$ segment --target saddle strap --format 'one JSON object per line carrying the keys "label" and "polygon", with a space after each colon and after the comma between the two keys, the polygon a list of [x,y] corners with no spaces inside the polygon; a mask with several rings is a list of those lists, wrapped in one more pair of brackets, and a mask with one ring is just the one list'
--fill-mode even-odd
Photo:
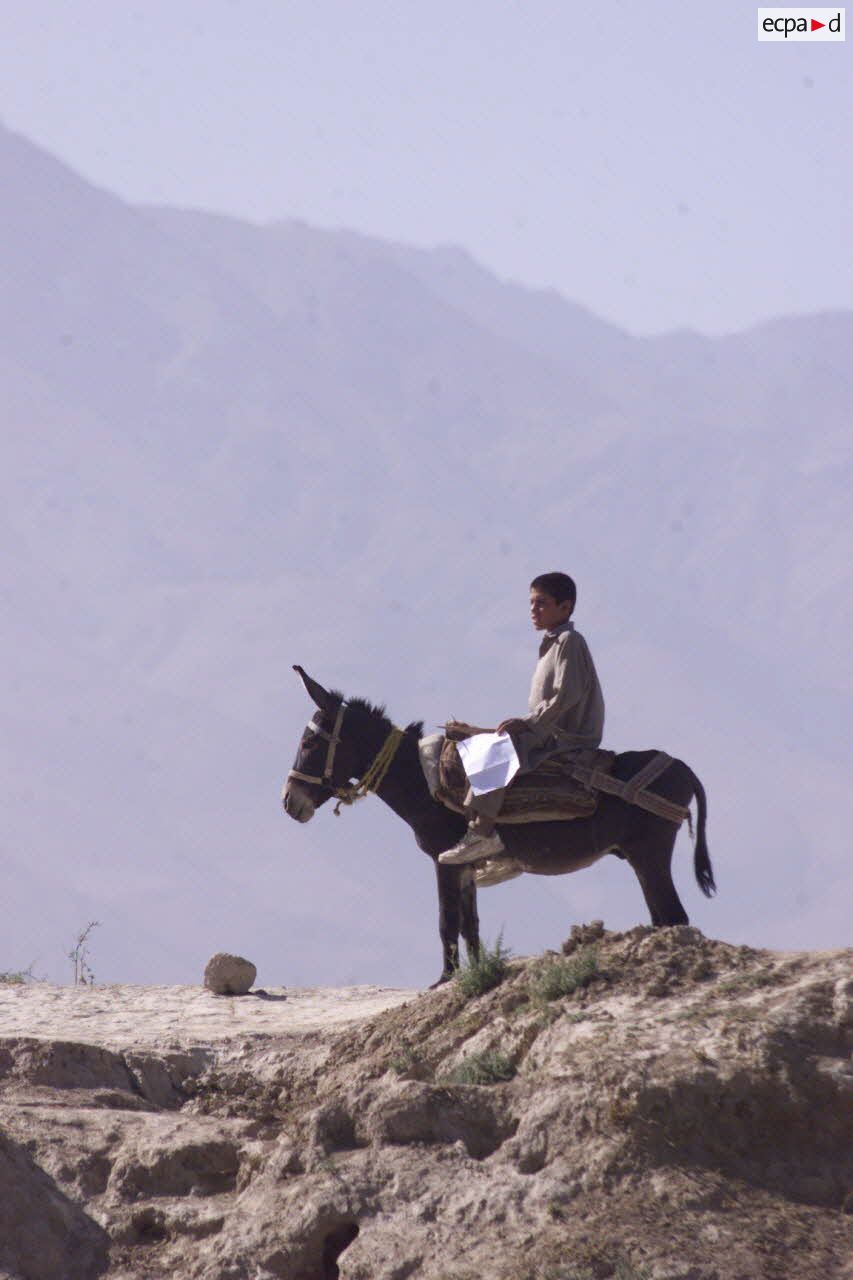
{"label": "saddle strap", "polygon": [[664,772],[673,761],[665,752],[658,752],[635,776],[625,782],[597,770],[578,765],[573,768],[572,777],[591,789],[608,793],[679,825],[689,818],[689,810],[645,789],[652,782]]}
{"label": "saddle strap", "polygon": [[629,802],[633,803],[637,794],[664,772],[672,762],[672,758],[664,752],[659,752],[635,775],[626,783],[626,798]]}

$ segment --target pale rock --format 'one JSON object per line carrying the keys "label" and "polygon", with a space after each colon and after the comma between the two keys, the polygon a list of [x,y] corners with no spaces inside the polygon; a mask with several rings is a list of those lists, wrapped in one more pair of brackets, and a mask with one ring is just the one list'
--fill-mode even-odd
{"label": "pale rock", "polygon": [[257,970],[253,963],[243,958],[226,953],[217,953],[207,963],[204,975],[204,985],[216,994],[227,995],[242,995],[248,993],[255,981]]}

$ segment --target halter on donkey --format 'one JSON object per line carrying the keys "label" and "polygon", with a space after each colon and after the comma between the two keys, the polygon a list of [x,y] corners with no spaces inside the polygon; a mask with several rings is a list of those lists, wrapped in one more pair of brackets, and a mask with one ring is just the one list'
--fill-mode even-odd
{"label": "halter on donkey", "polygon": [[[295,769],[290,770],[287,777],[312,784],[324,786],[339,800],[334,809],[335,815],[339,817],[341,804],[350,805],[380,787],[392,763],[404,734],[403,730],[392,726],[383,745],[362,777],[355,785],[347,784],[336,786],[331,785],[336,748],[341,742],[341,730],[348,703],[341,699],[331,733],[326,731],[313,720],[306,727],[329,742],[322,776],[308,775]],[[298,673],[307,687],[311,680],[300,666],[294,665],[293,669]]]}

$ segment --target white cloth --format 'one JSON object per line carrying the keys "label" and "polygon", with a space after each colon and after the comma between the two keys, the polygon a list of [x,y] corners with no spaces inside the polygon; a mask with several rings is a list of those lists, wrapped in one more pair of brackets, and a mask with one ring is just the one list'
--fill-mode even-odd
{"label": "white cloth", "polygon": [[507,786],[520,767],[520,762],[511,738],[507,733],[484,733],[462,740],[456,746],[472,792],[476,795],[484,794]]}

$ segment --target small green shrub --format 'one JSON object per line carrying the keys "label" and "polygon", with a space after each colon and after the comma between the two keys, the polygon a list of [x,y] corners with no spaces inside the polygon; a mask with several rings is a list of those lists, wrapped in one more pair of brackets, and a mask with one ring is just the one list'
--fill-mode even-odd
{"label": "small green shrub", "polygon": [[550,1265],[544,1270],[533,1274],[529,1273],[525,1276],[525,1280],[596,1280],[596,1274],[590,1266],[582,1263],[564,1263],[566,1264]]}
{"label": "small green shrub", "polygon": [[726,994],[746,992],[750,990],[762,988],[773,984],[778,981],[778,977],[772,970],[764,969],[759,971],[736,975],[729,979],[721,981],[717,984],[717,990]]}
{"label": "small green shrub", "polygon": [[[594,1280],[598,1272],[590,1266],[583,1264],[577,1265],[569,1264],[564,1267],[550,1268],[543,1274],[542,1280]],[[623,1257],[616,1260],[614,1269],[609,1273],[613,1280],[651,1280],[651,1274],[645,1267],[639,1267]]]}
{"label": "small green shrub", "polygon": [[33,965],[30,965],[26,970],[10,971],[0,971],[0,985],[25,985],[36,982],[37,980],[33,972]]}
{"label": "small green shrub", "polygon": [[495,1050],[487,1050],[472,1054],[451,1071],[446,1078],[448,1082],[460,1084],[487,1085],[508,1081],[516,1075],[516,1068],[507,1056]]}
{"label": "small green shrub", "polygon": [[78,934],[73,947],[67,955],[72,964],[74,985],[94,985],[95,977],[90,965],[88,947],[89,937],[93,929],[100,926],[100,921],[90,921],[84,929]]}
{"label": "small green shrub", "polygon": [[417,1072],[421,1065],[421,1059],[417,1052],[409,1045],[404,1044],[398,1053],[389,1060],[389,1070],[399,1076],[405,1076]]}
{"label": "small green shrub", "polygon": [[465,964],[461,965],[454,976],[454,980],[464,996],[469,999],[481,995],[499,985],[507,974],[511,951],[503,946],[503,936],[501,932],[491,950],[486,943],[481,946],[479,953],[467,957]]}
{"label": "small green shrub", "polygon": [[645,1267],[634,1264],[628,1259],[622,1258],[617,1261],[615,1270],[613,1280],[651,1280],[651,1274]]}
{"label": "small green shrub", "polygon": [[597,949],[593,946],[589,946],[568,957],[554,957],[546,961],[536,974],[531,984],[534,995],[542,1000],[551,1001],[565,996],[587,985],[598,971],[598,958]]}

